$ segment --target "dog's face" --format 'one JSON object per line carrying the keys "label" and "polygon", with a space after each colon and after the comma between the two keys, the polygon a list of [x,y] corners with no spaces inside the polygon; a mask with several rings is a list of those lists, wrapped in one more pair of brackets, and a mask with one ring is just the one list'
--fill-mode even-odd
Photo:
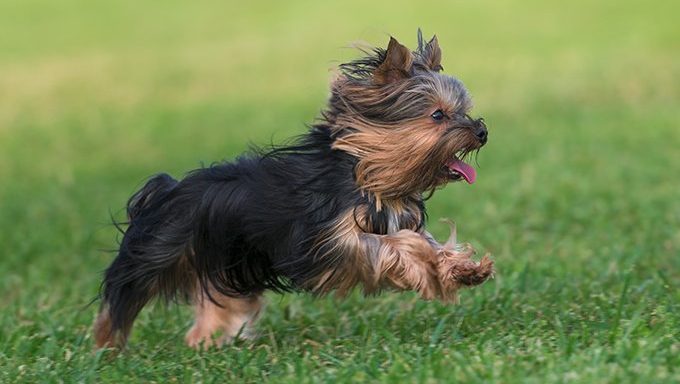
{"label": "dog's face", "polygon": [[450,181],[465,180],[469,183],[475,182],[476,173],[473,167],[463,161],[466,156],[482,147],[487,141],[487,131],[482,119],[472,119],[468,114],[472,106],[467,90],[459,80],[441,73],[441,51],[435,36],[425,44],[419,30],[417,50],[412,52],[392,38],[387,49],[375,49],[370,56],[341,66],[342,74],[333,84],[329,111],[325,117],[331,123],[337,138],[333,147],[357,156],[356,179],[359,186],[381,198],[402,197],[431,190]]}

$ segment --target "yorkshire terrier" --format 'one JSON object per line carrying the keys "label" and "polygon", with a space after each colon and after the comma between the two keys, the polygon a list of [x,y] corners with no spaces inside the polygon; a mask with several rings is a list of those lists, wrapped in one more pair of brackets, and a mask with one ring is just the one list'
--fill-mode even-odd
{"label": "yorkshire terrier", "polygon": [[366,57],[340,65],[337,78],[332,82],[330,99],[318,122],[291,145],[252,150],[231,162],[220,163],[191,171],[179,182],[166,174],[155,175],[127,202],[127,223],[117,256],[105,272],[101,291],[102,305],[93,330],[97,347],[124,347],[137,314],[152,298],[185,299],[195,306],[195,323],[186,336],[186,342],[193,347],[220,345],[248,332],[261,311],[265,289],[280,292],[300,290],[322,295],[334,292],[342,296],[358,285],[368,295],[387,289],[416,291],[422,298],[453,302],[460,287],[480,284],[493,274],[493,264],[486,255],[477,263],[470,258],[474,251],[469,244],[456,244],[454,227],[449,241],[441,245],[424,228],[426,214],[424,201],[435,189],[453,181],[475,182],[477,171],[463,160],[487,143],[487,129],[482,119],[470,118],[471,98],[459,79],[442,74],[441,53],[436,36],[426,42],[418,30],[418,49],[412,52],[392,37],[386,49],[365,50]]}

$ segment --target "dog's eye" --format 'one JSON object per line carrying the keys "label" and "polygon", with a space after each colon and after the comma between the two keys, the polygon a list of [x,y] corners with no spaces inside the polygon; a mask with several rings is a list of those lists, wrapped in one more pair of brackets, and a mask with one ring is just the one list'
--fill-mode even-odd
{"label": "dog's eye", "polygon": [[434,121],[439,122],[443,120],[446,116],[444,113],[441,109],[439,109],[437,110],[431,114],[431,117]]}

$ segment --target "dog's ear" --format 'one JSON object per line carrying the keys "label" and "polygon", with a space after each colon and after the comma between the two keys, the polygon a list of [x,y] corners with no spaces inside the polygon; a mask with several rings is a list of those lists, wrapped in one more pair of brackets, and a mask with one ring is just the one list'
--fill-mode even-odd
{"label": "dog's ear", "polygon": [[443,70],[441,63],[442,53],[436,35],[434,35],[424,48],[423,52],[423,56],[424,64],[432,70],[437,72]]}
{"label": "dog's ear", "polygon": [[422,32],[419,28],[418,31],[418,55],[419,53],[421,64],[433,71],[438,72],[444,69],[441,64],[441,58],[442,54],[438,42],[436,35],[433,35],[429,42],[425,44],[423,39]]}
{"label": "dog's ear", "polygon": [[373,74],[374,84],[382,85],[397,81],[406,78],[410,76],[411,69],[413,62],[413,57],[411,51],[400,43],[395,38],[391,37],[386,51],[384,60],[375,70]]}

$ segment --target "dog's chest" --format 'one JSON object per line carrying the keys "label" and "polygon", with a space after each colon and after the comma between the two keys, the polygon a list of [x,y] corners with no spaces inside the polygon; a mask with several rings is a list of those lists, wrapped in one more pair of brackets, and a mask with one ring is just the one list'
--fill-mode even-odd
{"label": "dog's chest", "polygon": [[414,230],[418,230],[422,225],[424,217],[424,211],[421,200],[408,200],[383,204],[380,210],[377,210],[375,206],[370,206],[367,220],[369,232],[377,234],[390,234],[405,229]]}

